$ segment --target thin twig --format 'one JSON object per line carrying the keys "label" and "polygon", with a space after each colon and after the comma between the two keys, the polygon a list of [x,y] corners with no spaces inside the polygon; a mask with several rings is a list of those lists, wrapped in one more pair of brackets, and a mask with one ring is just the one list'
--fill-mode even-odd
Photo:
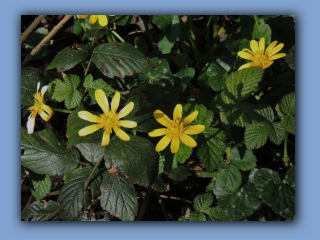
{"label": "thin twig", "polygon": [[153,194],[153,190],[151,189],[149,189],[143,201],[139,211],[136,218],[136,221],[141,221],[147,208],[149,202]]}
{"label": "thin twig", "polygon": [[170,221],[169,216],[168,218],[168,214],[161,198],[160,197],[159,193],[155,191],[156,192],[154,192],[156,196],[161,207],[161,209],[166,221]]}
{"label": "thin twig", "polygon": [[29,205],[33,202],[34,198],[32,194],[31,195],[29,198],[27,203],[23,209],[22,212],[23,213]]}
{"label": "thin twig", "polygon": [[21,44],[23,43],[30,34],[36,27],[46,15],[39,15],[30,25],[22,34],[21,37]]}
{"label": "thin twig", "polygon": [[52,30],[39,44],[35,47],[27,57],[23,60],[22,65],[23,66],[27,65],[27,63],[31,60],[33,56],[35,56],[48,41],[59,31],[68,20],[72,18],[73,15],[65,15],[65,16]]}
{"label": "thin twig", "polygon": [[173,200],[182,201],[187,203],[192,204],[192,202],[188,200],[176,197],[164,195],[158,195],[162,198]]}

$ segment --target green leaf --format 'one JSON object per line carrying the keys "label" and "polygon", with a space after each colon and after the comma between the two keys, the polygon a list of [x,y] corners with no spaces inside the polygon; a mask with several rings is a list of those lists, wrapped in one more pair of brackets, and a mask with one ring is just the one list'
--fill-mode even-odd
{"label": "green leaf", "polygon": [[173,169],[167,172],[166,172],[169,177],[175,181],[181,181],[185,180],[189,175],[190,177],[190,170],[184,166],[180,166],[178,167]]}
{"label": "green leaf", "polygon": [[270,128],[269,139],[274,143],[278,145],[280,145],[283,140],[284,140],[285,136],[285,130],[280,123],[272,123]]}
{"label": "green leaf", "polygon": [[33,105],[34,105],[34,96],[32,96],[36,93],[37,89],[37,83],[40,82],[41,86],[41,87],[45,86],[47,82],[46,77],[42,72],[26,68],[22,68],[21,71],[21,105],[29,107]]}
{"label": "green leaf", "polygon": [[109,22],[112,23],[116,23],[116,25],[124,26],[131,25],[129,24],[133,23],[133,16],[131,15],[117,15],[115,16],[111,18],[110,18]]}
{"label": "green leaf", "polygon": [[21,164],[25,167],[39,174],[48,174],[49,176],[58,175],[62,175],[66,173],[71,170],[75,169],[78,165],[79,155],[75,148],[70,149],[66,149],[65,142],[58,137],[51,129],[46,129],[35,133],[31,135],[27,133],[26,129],[21,129],[21,148],[24,149],[23,155],[21,157]]}
{"label": "green leaf", "polygon": [[192,103],[191,105],[190,103],[183,106],[183,118],[185,118],[191,114],[195,111],[198,111],[198,116],[189,124],[194,125],[203,125],[207,128],[205,129],[209,128],[209,127],[213,120],[213,112],[205,107],[204,105],[200,104],[196,104]]}
{"label": "green leaf", "polygon": [[149,68],[145,70],[146,71],[140,73],[139,78],[141,80],[149,82],[160,82],[164,87],[169,81],[173,86],[174,78],[173,80],[173,75],[170,69],[170,66],[166,58],[159,58],[155,57],[150,59],[150,62],[153,66],[153,68]]}
{"label": "green leaf", "polygon": [[192,148],[189,147],[184,144],[180,144],[178,152],[174,154],[173,161],[173,163],[185,163],[188,158],[189,160],[189,156],[190,158],[192,152]]}
{"label": "green leaf", "polygon": [[295,70],[295,45],[289,50],[289,54],[285,57],[285,59],[289,66],[292,70]]}
{"label": "green leaf", "polygon": [[283,118],[281,118],[281,126],[288,132],[292,134],[295,134],[295,117],[290,114],[287,115]]}
{"label": "green leaf", "polygon": [[148,61],[144,58],[143,53],[136,49],[132,45],[125,43],[105,43],[95,47],[91,56],[92,61],[103,74],[108,77],[113,78],[116,76],[122,78],[126,76],[131,76],[142,71],[149,65]]}
{"label": "green leaf", "polygon": [[158,192],[165,192],[167,189],[167,185],[163,182],[163,178],[162,175],[158,175],[157,179],[156,180],[152,186],[152,188]]}
{"label": "green leaf", "polygon": [[78,144],[85,143],[93,143],[97,144],[101,143],[102,139],[102,130],[98,130],[97,132],[90,134],[86,136],[79,136],[78,132],[83,128],[93,124],[87,121],[83,120],[78,117],[78,112],[81,111],[86,110],[83,105],[80,105],[79,107],[74,110],[71,114],[69,114],[67,121],[67,131],[68,139],[67,143],[68,147],[71,147]]}
{"label": "green leaf", "polygon": [[290,114],[294,115],[295,113],[295,93],[293,92],[294,93],[290,93],[284,96],[280,102],[280,108],[282,112],[286,114]]}
{"label": "green leaf", "polygon": [[173,48],[175,41],[177,41],[181,31],[180,26],[180,22],[179,17],[178,15],[174,15],[171,25],[167,26],[164,30],[160,37],[161,38],[158,43],[158,47],[162,54],[166,54],[170,53],[172,48]]}
{"label": "green leaf", "polygon": [[67,47],[60,51],[51,62],[47,67],[46,69],[50,69],[57,68],[58,71],[64,72],[74,67],[78,64],[85,60],[88,56],[88,48],[84,45],[81,45],[77,46],[77,49],[74,49]]}
{"label": "green leaf", "polygon": [[202,212],[193,212],[190,214],[189,221],[206,221],[206,217],[204,213]]}
{"label": "green leaf", "polygon": [[108,172],[105,172],[101,186],[102,195],[101,196],[101,207],[108,212],[124,221],[132,221],[134,220],[138,210],[138,203],[135,190],[133,185],[122,175],[109,174]]}
{"label": "green leaf", "polygon": [[255,173],[253,177],[253,181],[259,193],[263,199],[273,210],[284,218],[292,220],[295,215],[295,191],[292,187],[287,185],[287,184],[280,180],[278,172],[273,171],[269,169],[262,168]]}
{"label": "green leaf", "polygon": [[74,175],[79,172],[82,168],[82,166],[80,166],[80,167],[70,171],[63,176],[63,181],[66,182],[73,178]]}
{"label": "green leaf", "polygon": [[271,30],[268,24],[259,24],[261,25],[254,24],[254,30],[253,28],[252,38],[257,39],[259,41],[263,36],[265,39],[265,43],[268,44],[270,43],[271,37]]}
{"label": "green leaf", "polygon": [[[57,203],[51,200],[47,202],[49,203],[44,204],[40,202],[34,202],[31,204],[23,211],[21,216],[23,220],[26,220],[31,219],[31,221],[38,221],[42,220],[43,221],[47,221],[49,217],[50,216],[54,215],[59,212],[59,207]],[[59,216],[56,216],[50,220],[54,221],[59,220]]]}
{"label": "green leaf", "polygon": [[285,178],[284,177],[283,182],[287,184],[293,188],[295,188],[295,166],[291,166],[293,167],[290,167],[287,171]]}
{"label": "green leaf", "polygon": [[266,142],[267,141],[270,129],[270,124],[268,123],[263,122],[261,123],[253,124],[246,127],[245,134],[245,145],[246,145],[248,149],[256,149],[262,147]]}
{"label": "green leaf", "polygon": [[116,136],[112,138],[112,139],[109,145],[105,147],[104,155],[105,163],[108,170],[112,166],[121,169],[124,173],[129,178],[130,182],[138,184],[144,186],[151,186],[155,181],[157,177],[158,173],[159,159],[159,155],[155,152],[153,144],[149,140],[139,136],[130,136],[131,140],[126,142],[121,140]]}
{"label": "green leaf", "polygon": [[208,211],[213,202],[213,197],[212,193],[207,193],[199,195],[194,199],[194,201],[193,206],[194,204],[194,209],[199,212],[204,212]]}
{"label": "green leaf", "polygon": [[51,187],[51,181],[49,175],[37,174],[30,172],[31,188],[31,192],[33,196],[34,196],[36,200],[40,200],[46,196],[50,191]]}
{"label": "green leaf", "polygon": [[178,94],[179,93],[183,93],[186,89],[188,85],[188,84],[193,78],[195,74],[195,70],[192,68],[186,68],[188,69],[183,69],[178,72],[179,73],[174,74],[174,80],[175,78],[174,86]]}
{"label": "green leaf", "polygon": [[231,159],[231,163],[241,170],[246,171],[253,169],[256,165],[256,162],[257,160],[255,156],[251,150],[246,150],[244,155],[245,156],[241,157],[239,152],[237,148],[235,148],[231,150],[231,154],[230,159]]}
{"label": "green leaf", "polygon": [[82,98],[82,94],[79,90],[78,88],[80,84],[80,80],[79,76],[71,74],[72,75],[66,75],[65,79],[65,83],[59,79],[54,80],[52,84],[55,84],[54,90],[52,98],[60,102],[65,101],[65,106],[69,109],[75,108],[75,107],[79,106],[80,103]]}
{"label": "green leaf", "polygon": [[210,87],[215,91],[220,91],[224,89],[226,84],[226,79],[228,78],[228,74],[226,70],[216,61],[213,62],[211,62],[208,66],[207,65],[204,71],[199,77],[199,84],[203,86]]}
{"label": "green leaf", "polygon": [[230,192],[220,197],[216,193],[216,189],[214,192],[218,198],[218,205],[231,220],[240,220],[245,218],[253,214],[256,209],[258,209],[260,202],[259,196],[254,184],[250,183],[245,184],[245,185],[234,192]]}
{"label": "green leaf", "polygon": [[222,100],[227,104],[234,104],[242,101],[250,96],[253,92],[253,91],[257,89],[258,85],[262,78],[264,71],[263,69],[254,67],[252,68],[247,68],[233,73],[227,78],[226,83],[226,88],[221,94]]}
{"label": "green leaf", "polygon": [[[74,220],[81,214],[82,210],[86,209],[89,203],[89,198],[88,193],[84,191],[84,183],[88,178],[92,170],[92,167],[82,169],[78,172],[68,181],[64,185],[61,190],[57,201],[61,204],[62,210],[61,214],[65,220]],[[98,174],[100,173],[97,169],[94,173],[93,177],[89,186],[89,189],[92,189],[93,193],[97,193],[99,191],[99,187],[101,182],[101,178]]]}
{"label": "green leaf", "polygon": [[215,208],[210,208],[204,212],[207,214],[210,221],[230,221],[229,217],[225,214],[224,210],[219,207],[213,207]]}
{"label": "green leaf", "polygon": [[224,152],[226,147],[224,142],[225,138],[224,134],[221,130],[213,128],[209,128],[205,130],[204,135],[206,137],[199,140],[198,146],[198,154],[197,154],[201,162],[204,164],[208,171],[212,171],[217,168],[217,167],[221,162],[223,159]]}
{"label": "green leaf", "polygon": [[216,180],[216,186],[222,188],[227,187],[229,190],[234,191],[240,187],[241,183],[241,174],[237,167],[233,165],[230,165],[224,169],[220,170],[219,169],[219,174]]}
{"label": "green leaf", "polygon": [[153,15],[151,18],[153,23],[157,25],[161,28],[164,28],[170,25],[171,25],[173,20],[176,15]]}
{"label": "green leaf", "polygon": [[80,143],[82,144],[77,144],[76,146],[79,150],[85,159],[90,162],[94,163],[98,162],[102,157],[103,159],[104,147],[100,146],[100,144],[94,143]]}
{"label": "green leaf", "polygon": [[94,104],[96,103],[95,94],[95,90],[100,89],[101,89],[105,92],[106,96],[109,96],[115,92],[113,88],[103,80],[102,79],[98,79],[93,81],[93,77],[90,73],[85,79],[83,83],[83,86],[88,89],[89,93],[90,96],[93,101],[92,103]]}
{"label": "green leaf", "polygon": [[[27,51],[29,53],[41,42],[43,38],[45,38],[48,34],[49,32],[47,28],[42,27],[37,29],[33,32],[30,35],[26,40],[24,44]],[[43,46],[36,55],[33,56],[33,59],[41,59],[49,55],[50,51],[48,50],[48,46],[52,44],[53,40],[51,40],[44,44]]]}

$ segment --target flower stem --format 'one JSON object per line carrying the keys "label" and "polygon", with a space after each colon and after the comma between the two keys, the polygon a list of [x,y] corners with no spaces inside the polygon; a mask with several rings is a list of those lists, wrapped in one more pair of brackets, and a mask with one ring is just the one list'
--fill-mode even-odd
{"label": "flower stem", "polygon": [[141,221],[147,208],[149,202],[153,194],[153,190],[150,188],[147,193],[143,201],[139,211],[136,218],[136,221]]}
{"label": "flower stem", "polygon": [[93,176],[95,171],[98,167],[102,161],[103,159],[103,157],[101,157],[101,159],[96,163],[91,172],[88,178],[84,184],[84,191],[86,191]]}
{"label": "flower stem", "polygon": [[67,113],[71,113],[74,111],[70,110],[55,108],[51,107],[52,110],[58,112]]}
{"label": "flower stem", "polygon": [[283,159],[285,166],[288,166],[288,162],[290,158],[289,158],[287,150],[288,140],[288,132],[287,132],[285,137],[284,146],[284,157]]}
{"label": "flower stem", "polygon": [[39,15],[30,25],[23,33],[21,36],[21,45],[24,42],[29,35],[36,27],[46,15]]}
{"label": "flower stem", "polygon": [[92,59],[90,57],[90,59],[88,63],[86,70],[85,68],[84,77],[88,76],[87,75],[88,71],[91,64]]}
{"label": "flower stem", "polygon": [[125,43],[125,40],[115,31],[111,31],[111,33],[115,35],[121,42]]}
{"label": "flower stem", "polygon": [[196,175],[197,177],[206,178],[215,178],[219,175],[218,174],[217,172],[198,171],[192,171],[192,174]]}
{"label": "flower stem", "polygon": [[154,194],[155,192],[155,196],[156,196],[161,207],[161,209],[166,221],[170,221],[169,216],[168,218],[168,214],[161,198],[158,192],[155,191]]}
{"label": "flower stem", "polygon": [[259,20],[257,15],[254,15],[255,24],[259,25]]}

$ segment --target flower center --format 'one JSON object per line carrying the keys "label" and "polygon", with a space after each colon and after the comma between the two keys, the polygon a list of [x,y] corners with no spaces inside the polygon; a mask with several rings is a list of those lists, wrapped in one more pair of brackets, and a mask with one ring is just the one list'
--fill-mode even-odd
{"label": "flower center", "polygon": [[257,62],[261,68],[265,68],[269,66],[271,61],[269,59],[267,55],[263,53],[261,53],[257,55],[255,60],[256,64]]}
{"label": "flower center", "polygon": [[183,124],[181,123],[177,120],[175,121],[169,126],[168,125],[168,130],[167,134],[171,137],[179,137],[179,136],[183,131]]}
{"label": "flower center", "polygon": [[117,113],[110,111],[106,114],[101,114],[100,116],[102,120],[102,124],[104,125],[104,128],[113,128],[113,127],[118,125],[118,119],[119,121],[118,115]]}

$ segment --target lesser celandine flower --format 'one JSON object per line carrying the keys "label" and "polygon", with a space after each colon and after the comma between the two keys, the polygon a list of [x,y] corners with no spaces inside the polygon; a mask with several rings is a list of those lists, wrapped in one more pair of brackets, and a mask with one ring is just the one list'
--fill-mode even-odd
{"label": "lesser celandine flower", "polygon": [[28,134],[32,134],[34,131],[35,119],[38,114],[46,121],[49,121],[53,115],[53,110],[48,106],[44,104],[44,95],[48,88],[48,85],[42,87],[41,92],[39,92],[40,86],[40,82],[38,82],[37,85],[37,91],[34,95],[34,105],[28,108],[31,113],[28,119],[27,126]]}
{"label": "lesser celandine flower", "polygon": [[130,139],[129,135],[123,131],[120,127],[133,128],[137,126],[137,122],[126,120],[119,120],[128,115],[132,110],[134,106],[133,101],[128,104],[121,110],[117,114],[117,110],[120,102],[120,94],[117,90],[115,93],[111,103],[111,109],[109,109],[109,105],[108,100],[103,90],[99,89],[95,91],[95,97],[99,106],[100,106],[104,113],[99,116],[94,115],[87,111],[79,111],[78,116],[82,119],[90,122],[97,123],[86,127],[82,129],[78,132],[79,136],[85,136],[90,134],[102,128],[104,129],[101,146],[107,146],[110,142],[110,135],[113,130],[120,139],[124,141],[129,141]]}
{"label": "lesser celandine flower", "polygon": [[277,41],[272,42],[267,48],[265,51],[265,39],[266,38],[262,37],[259,42],[259,45],[256,40],[251,40],[250,42],[250,46],[251,50],[247,49],[243,49],[242,51],[238,52],[238,56],[245,59],[253,61],[251,62],[243,65],[238,69],[240,70],[245,68],[254,67],[258,67],[264,69],[268,68],[272,64],[274,60],[285,57],[286,55],[285,53],[281,53],[277,54],[284,46],[285,45],[281,43],[277,45]]}
{"label": "lesser celandine flower", "polygon": [[[95,24],[98,19],[99,24],[103,27],[106,27],[104,26],[108,25],[108,20],[106,15],[91,15],[90,14],[89,22],[91,24]],[[79,15],[79,16],[81,19],[85,19],[88,15]]]}
{"label": "lesser celandine flower", "polygon": [[157,143],[155,150],[159,152],[165,149],[171,141],[171,153],[177,153],[179,149],[180,140],[186,145],[192,148],[194,148],[197,144],[195,140],[186,134],[199,134],[205,130],[205,125],[197,125],[185,126],[194,120],[198,115],[198,111],[193,112],[189,116],[182,120],[182,106],[179,104],[177,104],[174,110],[173,115],[173,121],[161,111],[157,109],[154,113],[154,118],[162,125],[166,127],[166,128],[155,129],[149,133],[149,137],[156,137],[166,135]]}

